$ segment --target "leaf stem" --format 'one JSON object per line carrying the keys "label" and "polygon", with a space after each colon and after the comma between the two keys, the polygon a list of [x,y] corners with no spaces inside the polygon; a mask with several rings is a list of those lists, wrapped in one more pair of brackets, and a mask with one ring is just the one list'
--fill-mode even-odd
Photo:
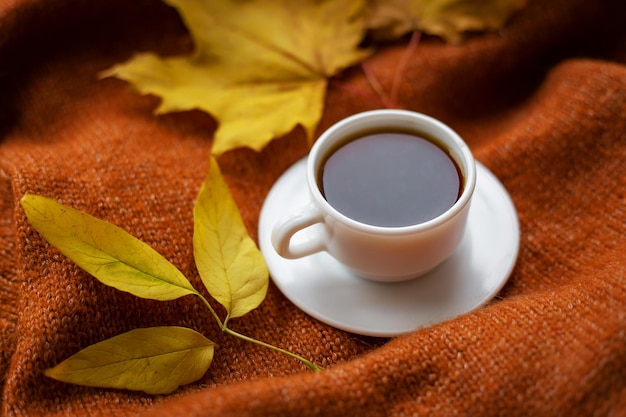
{"label": "leaf stem", "polygon": [[202,294],[198,293],[196,295],[198,296],[209,310],[223,332],[230,335],[238,338],[270,349],[276,351],[300,361],[313,371],[319,371],[323,368],[319,367],[312,362],[298,355],[283,349],[236,332],[227,327],[227,321],[222,322],[222,321],[208,301]]}
{"label": "leaf stem", "polygon": [[331,84],[332,87],[345,92],[352,95],[356,96],[383,106],[388,106],[385,102],[378,94],[374,94],[368,91],[367,92],[360,89],[348,86],[341,82],[337,81]]}
{"label": "leaf stem", "polygon": [[225,323],[222,322],[220,318],[215,311],[208,301],[203,295],[198,292],[196,294],[202,301],[207,307],[214,318],[217,322],[219,326],[222,330],[225,328]]}
{"label": "leaf stem", "polygon": [[402,77],[405,71],[411,56],[415,51],[420,41],[422,32],[415,30],[412,34],[410,39],[404,51],[396,68],[391,88],[390,99],[393,103],[397,103]]}
{"label": "leaf stem", "polygon": [[395,106],[388,97],[378,79],[378,78],[372,70],[367,60],[361,63],[361,68],[363,72],[368,83],[385,108],[393,108]]}
{"label": "leaf stem", "polygon": [[252,338],[236,332],[227,327],[222,327],[223,331],[228,334],[241,339],[273,350],[298,360],[305,364],[309,368],[314,371],[319,371],[322,369],[310,361],[298,355],[278,347],[269,344]]}

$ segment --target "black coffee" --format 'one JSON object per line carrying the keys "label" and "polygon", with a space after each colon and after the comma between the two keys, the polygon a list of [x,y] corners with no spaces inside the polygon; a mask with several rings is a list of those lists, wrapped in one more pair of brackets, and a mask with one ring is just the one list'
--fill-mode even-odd
{"label": "black coffee", "polygon": [[462,191],[462,173],[445,149],[424,135],[411,132],[369,131],[348,139],[327,157],[320,174],[321,190],[326,199],[332,206],[345,215],[360,222],[376,226],[397,227],[419,224],[435,218],[449,209],[458,199]]}

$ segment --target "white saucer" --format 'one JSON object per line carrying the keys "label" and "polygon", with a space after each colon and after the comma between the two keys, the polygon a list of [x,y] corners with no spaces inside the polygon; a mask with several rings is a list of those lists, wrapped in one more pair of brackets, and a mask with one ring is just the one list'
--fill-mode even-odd
{"label": "white saucer", "polygon": [[[378,283],[358,277],[325,252],[294,260],[285,259],[277,254],[270,242],[271,228],[280,218],[307,204],[309,200],[306,182],[306,157],[288,169],[273,186],[264,202],[259,221],[259,244],[274,282],[289,300],[311,316],[336,328],[363,335],[382,337],[392,337],[453,318],[482,306],[495,296],[506,282],[516,262],[520,238],[518,220],[515,208],[507,192],[497,178],[481,164],[477,162],[477,182],[465,235],[459,247],[452,256],[430,273],[411,281],[398,283]],[[299,231],[294,238],[306,232]]]}

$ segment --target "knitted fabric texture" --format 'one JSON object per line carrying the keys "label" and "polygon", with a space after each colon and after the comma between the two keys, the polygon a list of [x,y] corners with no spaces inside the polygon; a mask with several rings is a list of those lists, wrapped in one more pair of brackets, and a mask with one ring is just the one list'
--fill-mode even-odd
{"label": "knitted fabric texture", "polygon": [[[98,73],[147,49],[165,55],[188,53],[193,45],[175,10],[156,0],[3,0],[0,4],[0,414],[4,416],[232,416],[556,416],[626,416],[626,94],[626,7],[619,1],[571,0],[532,1],[498,33],[474,34],[459,46],[424,35],[402,72],[397,106],[437,117],[461,133],[476,157],[502,181],[515,203],[521,226],[521,249],[512,275],[499,295],[486,306],[457,318],[390,340],[346,333],[313,319],[294,306],[271,283],[266,300],[253,312],[230,323],[235,330],[299,354],[326,368],[315,374],[293,359],[222,334],[201,302],[190,296],[170,302],[144,300],[102,285],[50,246],[30,226],[18,201],[26,192],[47,196],[120,226],[159,251],[200,288],[192,254],[193,203],[208,169],[210,148],[216,124],[209,115],[196,111],[153,116],[158,98],[136,94],[120,79],[98,79]],[[176,324],[194,328],[219,344],[212,366],[202,379],[165,397],[64,384],[45,377],[43,372],[84,347],[135,328]],[[219,157],[222,171],[253,238],[257,239],[258,215],[268,190],[286,169],[309,151],[304,132],[298,128],[258,153],[241,148]],[[330,84],[319,132],[352,113],[382,107],[374,94],[350,94],[372,91],[362,70],[355,67]],[[386,89],[391,87],[407,42],[385,45],[368,60],[368,67]]]}

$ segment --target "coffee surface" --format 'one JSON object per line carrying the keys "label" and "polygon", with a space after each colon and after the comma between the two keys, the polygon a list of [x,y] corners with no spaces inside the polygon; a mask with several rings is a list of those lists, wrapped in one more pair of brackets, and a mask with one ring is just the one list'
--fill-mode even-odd
{"label": "coffee surface", "polygon": [[320,177],[320,184],[322,193],[328,202],[341,213],[357,221],[375,226],[398,227],[413,225],[428,221],[444,213],[457,201],[462,189],[462,181],[459,169],[446,150],[426,138],[410,133],[390,133],[382,132],[364,135],[349,141],[330,154],[323,166]]}

